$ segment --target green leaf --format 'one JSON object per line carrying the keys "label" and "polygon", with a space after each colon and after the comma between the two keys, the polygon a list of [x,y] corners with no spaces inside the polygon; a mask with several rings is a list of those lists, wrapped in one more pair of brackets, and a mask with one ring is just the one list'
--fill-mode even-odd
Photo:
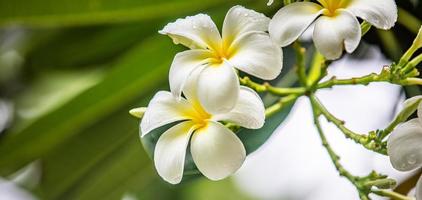
{"label": "green leaf", "polygon": [[213,181],[205,179],[195,181],[195,184],[187,184],[183,185],[182,190],[182,199],[196,199],[200,200],[209,199],[213,199],[236,200],[251,200],[254,198],[248,197],[246,193],[242,191],[237,187],[237,183],[232,179],[226,179],[218,182],[217,184]]}
{"label": "green leaf", "polygon": [[[22,126],[22,120],[24,124],[26,124],[44,114],[59,107],[85,90],[91,87],[101,81],[104,71],[96,70],[88,70],[72,71],[66,70],[68,71],[50,71],[49,74],[44,74],[37,78],[37,80],[32,82],[30,86],[21,94],[19,94],[16,100],[16,111],[21,119],[16,119],[14,127],[18,127]],[[66,90],[66,93],[61,92]]]}
{"label": "green leaf", "polygon": [[75,135],[80,131],[103,117],[117,110],[122,106],[132,101],[134,98],[147,93],[152,89],[165,83],[169,66],[173,56],[178,50],[166,37],[153,37],[135,48],[123,58],[118,61],[113,70],[106,76],[102,82],[85,91],[59,108],[41,118],[25,128],[5,135],[0,142],[0,175],[4,175],[9,174],[28,163],[38,158],[71,137]]}
{"label": "green leaf", "polygon": [[[140,123],[128,115],[127,110],[129,106],[125,106],[122,110],[109,116],[83,131],[76,136],[68,140],[50,152],[42,158],[42,169],[43,178],[40,184],[39,190],[41,194],[42,199],[63,199],[71,188],[76,187],[81,181],[85,181],[86,177],[94,170],[99,167],[103,161],[109,158],[118,148],[129,143],[129,140],[139,140],[137,136],[137,126],[133,125]],[[141,153],[136,157],[147,165],[150,162],[145,162],[145,154]],[[142,101],[137,102],[145,104],[148,102],[150,95]]]}
{"label": "green leaf", "polygon": [[[42,69],[55,69],[68,67],[77,68],[108,63],[122,55],[144,39],[159,30],[164,24],[164,20],[150,20],[145,23],[140,23],[122,24],[110,26],[79,27],[75,28],[56,29],[50,30],[51,29],[32,30],[30,39],[34,41],[27,48],[25,54],[25,67],[35,72],[39,72]],[[43,38],[45,34],[49,34],[49,38]]]}
{"label": "green leaf", "polygon": [[124,22],[145,20],[185,14],[190,12],[224,4],[228,2],[227,0],[199,1],[195,0],[123,0],[119,1],[111,0],[63,0],[59,1],[53,0],[16,0],[12,1],[4,0],[0,0],[0,25],[16,24],[22,24],[36,26],[60,26],[79,25],[100,24]]}
{"label": "green leaf", "polygon": [[75,184],[64,193],[56,199],[76,199],[80,200],[103,199],[118,199],[128,190],[137,188],[140,190],[145,187],[153,181],[157,179],[146,156],[144,154],[137,135],[136,131],[132,131],[129,138],[127,138],[125,142],[117,146],[118,147],[114,151],[92,168]]}

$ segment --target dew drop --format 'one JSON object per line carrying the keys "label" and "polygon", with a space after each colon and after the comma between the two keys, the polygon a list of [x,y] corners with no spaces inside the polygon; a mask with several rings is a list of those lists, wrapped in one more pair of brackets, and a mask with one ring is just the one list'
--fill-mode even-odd
{"label": "dew drop", "polygon": [[415,154],[411,154],[407,156],[407,160],[408,164],[412,165],[416,164],[417,161],[416,156]]}

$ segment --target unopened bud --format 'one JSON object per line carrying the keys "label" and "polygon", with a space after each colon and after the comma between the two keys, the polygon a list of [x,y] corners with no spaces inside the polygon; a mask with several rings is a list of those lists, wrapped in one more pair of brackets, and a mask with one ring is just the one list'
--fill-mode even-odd
{"label": "unopened bud", "polygon": [[142,118],[147,108],[145,107],[138,107],[140,108],[135,108],[130,110],[129,113],[133,116],[137,118]]}

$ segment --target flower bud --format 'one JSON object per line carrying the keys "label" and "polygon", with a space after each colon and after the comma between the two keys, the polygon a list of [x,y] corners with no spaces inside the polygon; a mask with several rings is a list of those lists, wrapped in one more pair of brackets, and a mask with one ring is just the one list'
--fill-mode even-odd
{"label": "flower bud", "polygon": [[140,108],[135,108],[130,110],[129,113],[133,116],[137,118],[142,118],[147,108],[145,107],[138,107]]}

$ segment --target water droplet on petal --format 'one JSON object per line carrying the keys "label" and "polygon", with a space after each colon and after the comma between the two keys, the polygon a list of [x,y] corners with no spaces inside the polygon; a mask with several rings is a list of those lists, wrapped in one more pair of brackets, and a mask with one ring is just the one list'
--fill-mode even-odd
{"label": "water droplet on petal", "polygon": [[416,155],[415,154],[411,154],[407,156],[407,160],[408,164],[412,165],[416,164],[417,160]]}

